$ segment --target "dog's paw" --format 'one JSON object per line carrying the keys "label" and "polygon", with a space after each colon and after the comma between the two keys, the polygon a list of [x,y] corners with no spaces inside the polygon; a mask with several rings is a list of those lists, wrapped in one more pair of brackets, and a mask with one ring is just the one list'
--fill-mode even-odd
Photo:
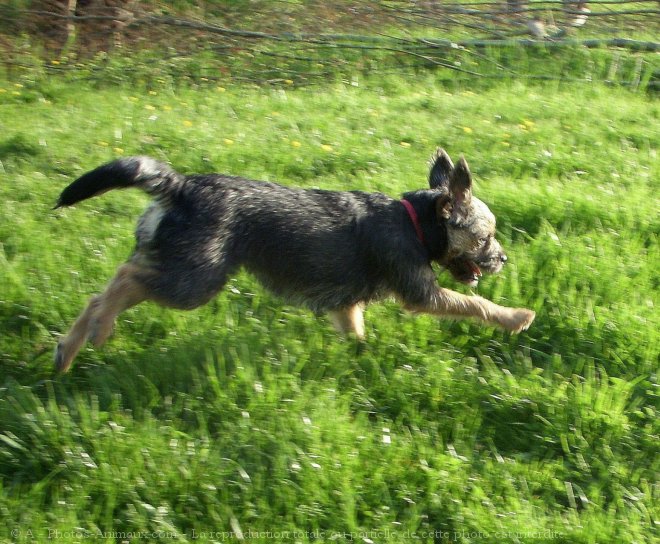
{"label": "dog's paw", "polygon": [[57,344],[54,355],[54,359],[55,369],[57,373],[66,373],[69,369],[76,354],[71,352],[67,345],[64,341],[61,341]]}
{"label": "dog's paw", "polygon": [[504,328],[513,333],[519,333],[525,330],[527,330],[534,320],[536,315],[534,311],[522,308],[515,309],[510,309],[509,314],[504,319],[502,324]]}

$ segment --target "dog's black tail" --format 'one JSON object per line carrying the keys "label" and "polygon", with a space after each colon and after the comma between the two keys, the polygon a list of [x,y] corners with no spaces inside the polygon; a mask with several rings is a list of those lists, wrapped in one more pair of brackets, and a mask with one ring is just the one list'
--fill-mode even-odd
{"label": "dog's black tail", "polygon": [[186,177],[175,171],[166,164],[146,156],[136,156],[118,159],[97,168],[85,174],[66,187],[59,197],[55,208],[72,205],[85,199],[98,195],[115,188],[137,187],[158,198],[168,198],[180,191]]}

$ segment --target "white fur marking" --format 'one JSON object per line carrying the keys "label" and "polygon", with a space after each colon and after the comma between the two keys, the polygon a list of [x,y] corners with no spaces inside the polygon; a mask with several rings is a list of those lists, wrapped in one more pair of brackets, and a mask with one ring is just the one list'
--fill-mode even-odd
{"label": "white fur marking", "polygon": [[137,177],[139,179],[147,179],[156,177],[161,175],[162,172],[160,163],[157,161],[149,157],[138,157],[139,165]]}
{"label": "white fur marking", "polygon": [[140,219],[137,231],[138,238],[142,241],[148,241],[152,239],[166,210],[156,202],[147,209]]}

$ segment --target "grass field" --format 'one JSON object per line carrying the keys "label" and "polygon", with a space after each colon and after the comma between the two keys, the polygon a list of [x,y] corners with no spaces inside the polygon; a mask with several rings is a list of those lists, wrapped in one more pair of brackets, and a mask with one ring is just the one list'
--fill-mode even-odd
{"label": "grass field", "polygon": [[[432,74],[378,77],[304,88],[200,85],[182,87],[99,87],[54,79],[0,80],[0,540],[12,542],[231,541],[270,542],[652,543],[658,538],[658,491],[659,219],[658,102],[645,94],[596,85],[505,82],[478,87],[440,85]],[[77,175],[119,155],[146,154],[169,161],[181,172],[217,171],[300,186],[381,191],[394,196],[426,184],[426,160],[437,145],[467,157],[477,181],[477,192],[498,215],[499,235],[510,257],[502,274],[482,281],[478,293],[502,304],[531,307],[539,314],[530,331],[516,336],[480,326],[406,314],[392,301],[372,306],[366,312],[368,340],[363,348],[335,334],[327,319],[284,305],[243,273],[211,304],[188,314],[145,304],[121,315],[114,337],[100,350],[84,349],[69,375],[53,377],[51,355],[58,335],[64,333],[91,294],[98,292],[132,249],[134,223],[148,199],[138,191],[116,191],[66,210],[50,211],[61,189]],[[468,292],[439,270],[442,285]]]}

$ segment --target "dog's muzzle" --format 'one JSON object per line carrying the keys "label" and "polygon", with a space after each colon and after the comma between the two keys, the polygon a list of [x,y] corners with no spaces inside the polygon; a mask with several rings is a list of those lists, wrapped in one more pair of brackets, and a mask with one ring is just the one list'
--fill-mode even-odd
{"label": "dog's muzzle", "polygon": [[468,285],[475,288],[483,274],[482,270],[490,274],[495,274],[501,271],[502,267],[507,261],[507,257],[503,252],[495,258],[485,261],[481,261],[477,262],[464,256],[456,257],[448,261],[446,267],[457,281]]}
{"label": "dog's muzzle", "polygon": [[448,261],[446,267],[455,279],[460,282],[474,287],[477,285],[479,280],[482,275],[481,268],[473,261],[465,257],[457,257]]}

